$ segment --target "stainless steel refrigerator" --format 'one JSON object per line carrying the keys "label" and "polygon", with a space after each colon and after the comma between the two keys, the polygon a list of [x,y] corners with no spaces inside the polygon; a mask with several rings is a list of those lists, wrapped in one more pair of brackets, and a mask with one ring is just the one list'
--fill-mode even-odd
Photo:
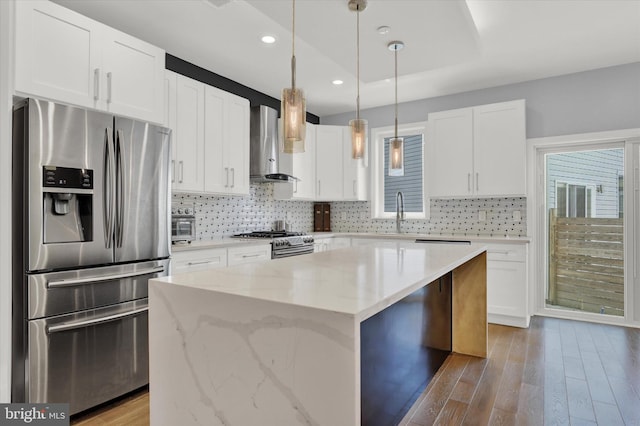
{"label": "stainless steel refrigerator", "polygon": [[147,279],[167,275],[170,251],[170,190],[169,186],[170,130],[138,121],[36,99],[26,99],[13,108],[13,330],[12,401],[17,402],[69,403],[71,415],[145,385],[148,381]]}

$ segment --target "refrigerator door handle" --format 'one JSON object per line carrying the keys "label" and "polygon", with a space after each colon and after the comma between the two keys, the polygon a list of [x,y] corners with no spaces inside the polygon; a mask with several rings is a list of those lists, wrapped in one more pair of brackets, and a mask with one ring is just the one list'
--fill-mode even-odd
{"label": "refrigerator door handle", "polygon": [[163,265],[151,268],[146,268],[138,271],[100,276],[86,277],[74,279],[66,279],[47,282],[46,287],[49,288],[56,288],[76,286],[120,279],[129,278],[146,275],[163,272],[164,268]]}
{"label": "refrigerator door handle", "polygon": [[124,224],[124,183],[123,164],[121,142],[124,137],[122,130],[118,129],[116,133],[115,149],[116,169],[115,177],[116,181],[116,215],[115,233],[116,247],[122,247]]}
{"label": "refrigerator door handle", "polygon": [[104,174],[103,183],[103,215],[105,223],[104,232],[105,230],[105,248],[111,248],[112,246],[114,227],[114,202],[113,198],[114,190],[114,157],[112,135],[112,129],[106,127],[105,132]]}
{"label": "refrigerator door handle", "polygon": [[148,311],[148,306],[121,313],[109,315],[88,320],[75,321],[46,327],[47,334],[71,330],[114,321],[127,317],[137,315]]}

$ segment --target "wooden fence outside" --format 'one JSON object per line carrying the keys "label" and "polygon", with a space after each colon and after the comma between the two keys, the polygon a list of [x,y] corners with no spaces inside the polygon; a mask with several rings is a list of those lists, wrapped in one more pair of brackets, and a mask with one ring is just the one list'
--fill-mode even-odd
{"label": "wooden fence outside", "polygon": [[549,273],[548,304],[586,311],[620,316],[624,315],[624,269],[623,218],[573,218],[557,217],[555,209],[550,209],[549,226]]}

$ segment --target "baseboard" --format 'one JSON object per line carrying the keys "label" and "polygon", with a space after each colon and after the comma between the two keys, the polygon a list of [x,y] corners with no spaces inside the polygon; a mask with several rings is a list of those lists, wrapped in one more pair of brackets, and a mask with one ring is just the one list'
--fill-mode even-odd
{"label": "baseboard", "polygon": [[488,322],[494,324],[506,325],[507,326],[523,328],[529,328],[530,317],[528,316],[525,317],[504,315],[498,314],[494,314],[488,313]]}

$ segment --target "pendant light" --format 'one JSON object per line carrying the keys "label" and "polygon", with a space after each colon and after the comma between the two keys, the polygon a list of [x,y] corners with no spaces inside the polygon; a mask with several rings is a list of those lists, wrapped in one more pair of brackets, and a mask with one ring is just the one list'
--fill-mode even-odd
{"label": "pendant light", "polygon": [[398,74],[397,57],[398,51],[404,47],[404,43],[401,41],[393,41],[388,44],[388,49],[394,52],[395,64],[395,118],[394,137],[389,142],[389,176],[404,176],[404,139],[398,137],[398,109],[397,86]]}
{"label": "pendant light", "polygon": [[295,0],[293,0],[292,27],[292,47],[291,70],[291,88],[286,88],[282,90],[281,113],[283,132],[283,151],[286,153],[299,153],[304,152],[304,145],[306,126],[306,103],[302,89],[296,88],[296,69],[295,46]]}
{"label": "pendant light", "polygon": [[356,44],[357,68],[357,87],[356,110],[356,119],[350,120],[349,124],[351,131],[352,155],[352,159],[360,159],[364,157],[364,153],[368,142],[368,121],[360,118],[360,78],[359,74],[360,68],[360,22],[359,18],[360,12],[366,9],[367,5],[367,0],[349,0],[348,6],[350,10],[356,12],[357,30]]}

